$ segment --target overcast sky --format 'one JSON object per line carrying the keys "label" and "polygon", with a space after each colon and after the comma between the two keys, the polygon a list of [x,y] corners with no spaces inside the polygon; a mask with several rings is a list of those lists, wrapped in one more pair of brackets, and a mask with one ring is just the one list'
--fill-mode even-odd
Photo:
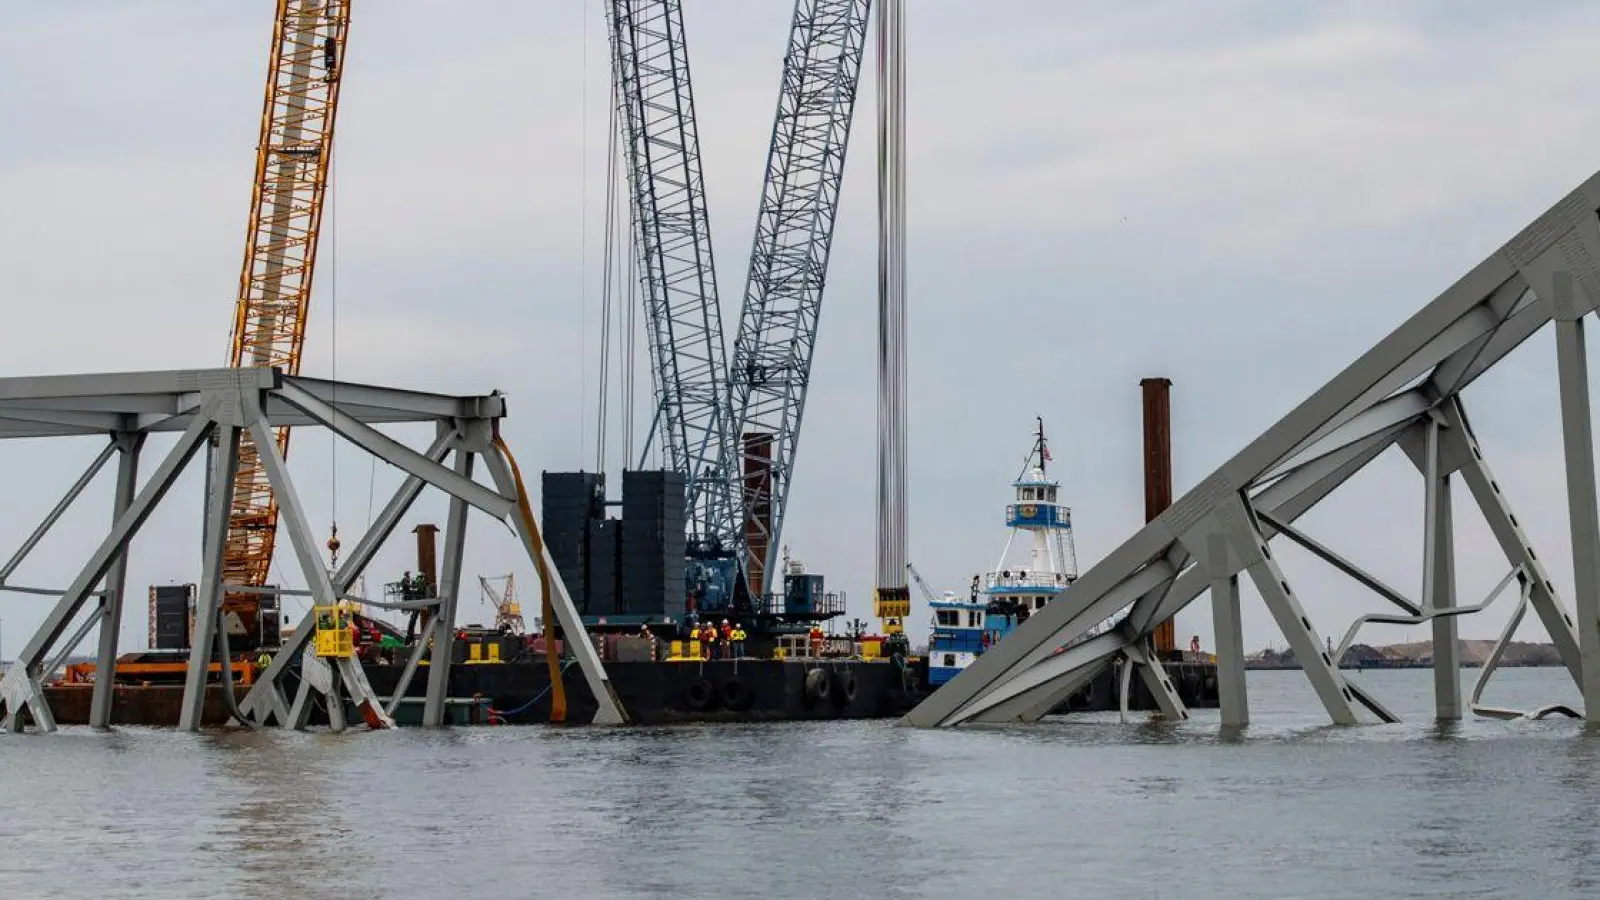
{"label": "overcast sky", "polygon": [[[1133,4],[917,0],[908,12],[911,556],[935,588],[958,588],[992,564],[1005,539],[1002,514],[1036,414],[1044,417],[1085,567],[1132,534],[1141,521],[1139,378],[1172,377],[1177,491],[1187,489],[1600,166],[1600,121],[1589,60],[1600,7],[1580,2],[1148,2]],[[512,411],[504,429],[525,471],[593,466],[608,80],[602,3],[481,0],[469,15],[440,16],[437,4],[388,0],[355,8],[338,127],[335,186],[320,261],[304,373],[451,393],[508,392]],[[0,337],[0,371],[14,375],[223,365],[240,263],[273,4],[161,0],[18,5],[0,31],[0,271],[9,319]],[[875,266],[871,76],[860,104],[786,537],[794,554],[849,594],[852,614],[869,617],[873,563]],[[780,0],[688,0],[686,15],[726,330],[733,334],[791,7]],[[1533,338],[1466,398],[1490,461],[1570,604],[1571,581],[1551,333]],[[1394,450],[1303,521],[1311,532],[1408,593],[1421,584],[1422,481]],[[292,442],[292,468],[319,533],[336,517],[348,549],[400,477],[305,430]],[[198,466],[136,542],[123,646],[144,646],[144,586],[197,578]],[[100,448],[90,440],[7,445],[0,552],[8,555]],[[109,473],[12,579],[18,584],[65,586],[109,519]],[[1285,568],[1321,632],[1335,635],[1382,602],[1306,555],[1288,551]],[[1471,603],[1506,567],[1466,500],[1457,503],[1461,594]],[[469,535],[467,575],[532,574],[503,528],[478,514]],[[13,654],[42,617],[47,600],[0,594],[0,654]],[[1246,646],[1284,642],[1246,587]],[[393,580],[413,557],[404,535],[379,558],[373,580]],[[1179,632],[1212,643],[1204,601],[1180,616]],[[1494,637],[1509,609],[1463,620],[1466,637]],[[1427,636],[1391,626],[1365,638],[1379,643]],[[444,518],[435,496],[407,524]],[[487,606],[467,602],[462,617],[487,621]],[[276,577],[300,584],[283,552]],[[171,440],[152,441],[145,472]]]}

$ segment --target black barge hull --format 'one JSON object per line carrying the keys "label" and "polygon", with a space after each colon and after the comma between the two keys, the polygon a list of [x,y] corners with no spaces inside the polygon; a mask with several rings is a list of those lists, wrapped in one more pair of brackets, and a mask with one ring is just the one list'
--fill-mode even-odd
{"label": "black barge hull", "polygon": [[[634,724],[899,718],[929,694],[924,668],[914,665],[901,670],[889,662],[853,660],[788,661],[754,660],[684,662],[608,662],[605,667],[620,701]],[[506,725],[548,723],[551,706],[548,670],[543,660],[452,666],[449,693],[453,698],[483,698]],[[1189,708],[1217,708],[1216,666],[1208,663],[1170,662],[1166,667],[1175,688]],[[1117,672],[1110,668],[1082,690],[1066,699],[1055,713],[1116,711],[1119,707]],[[585,724],[592,721],[597,707],[586,683],[570,665],[565,676],[568,723]],[[387,697],[393,690],[401,670],[393,666],[369,666],[365,669],[376,693]],[[1157,707],[1141,680],[1133,680],[1129,709],[1146,712]],[[426,673],[420,670],[407,690],[407,697],[422,697],[425,691]],[[821,677],[828,681],[827,695],[820,698],[814,684]],[[821,669],[822,677],[808,674]]]}

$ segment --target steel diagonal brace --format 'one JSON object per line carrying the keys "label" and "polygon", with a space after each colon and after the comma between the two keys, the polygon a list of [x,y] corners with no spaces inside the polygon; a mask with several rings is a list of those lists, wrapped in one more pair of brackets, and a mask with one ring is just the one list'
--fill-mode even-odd
{"label": "steel diagonal brace", "polygon": [[[1189,714],[1160,661],[1151,649],[1147,640],[1128,644],[1123,650],[1128,665],[1137,667],[1140,674],[1163,716],[1169,720],[1178,721],[1189,719]],[[1127,694],[1124,690],[1122,707],[1125,715],[1127,709]],[[1125,669],[1124,678],[1128,677]]]}
{"label": "steel diagonal brace", "polygon": [[30,535],[7,563],[0,570],[0,586],[4,584],[42,539],[86,488],[120,447],[121,441],[114,437],[102,450]]}
{"label": "steel diagonal brace", "polygon": [[1357,718],[1350,704],[1354,696],[1337,667],[1324,648],[1297,596],[1292,590],[1278,562],[1271,553],[1254,512],[1244,497],[1239,496],[1217,511],[1220,532],[1228,536],[1233,552],[1238,554],[1244,570],[1250,577],[1334,724],[1357,724]]}
{"label": "steel diagonal brace", "polygon": [[1337,553],[1286,522],[1258,508],[1256,514],[1262,522],[1271,526],[1281,535],[1301,546],[1399,608],[1414,616],[1422,614],[1420,607],[1399,592]]}
{"label": "steel diagonal brace", "polygon": [[119,517],[108,534],[0,681],[0,701],[5,704],[6,716],[0,723],[14,731],[21,728],[20,713],[25,704],[31,709],[35,722],[43,730],[52,731],[56,725],[42,694],[41,674],[46,655],[84,603],[94,585],[99,583],[128,542],[141,527],[170,488],[183,468],[203,444],[214,425],[209,418],[197,415],[139,493],[125,514]]}
{"label": "steel diagonal brace", "polygon": [[292,384],[285,384],[274,392],[279,398],[368,452],[503,521],[514,509],[514,501],[450,470],[398,442],[372,427],[358,421]]}
{"label": "steel diagonal brace", "polygon": [[[281,724],[290,724],[290,703],[282,688],[282,678],[305,647],[312,633],[315,619],[313,612],[308,611],[241,703],[241,710],[262,725],[272,717]],[[406,479],[377,516],[333,577],[334,585],[342,596],[349,590],[416,500],[426,483],[420,476],[412,475]],[[424,456],[435,464],[445,458],[457,442],[457,433],[452,427],[442,427]]]}
{"label": "steel diagonal brace", "polygon": [[1530,580],[1530,603],[1540,618],[1575,684],[1582,686],[1581,656],[1575,626],[1550,578],[1487,464],[1469,424],[1459,398],[1453,398],[1439,408],[1446,426],[1440,433],[1442,452],[1449,453],[1454,449],[1463,462],[1460,471],[1478,507],[1510,565],[1523,568]]}
{"label": "steel diagonal brace", "polygon": [[[323,566],[309,523],[275,442],[270,426],[263,417],[259,417],[250,425],[250,433],[257,446],[259,457],[277,498],[282,518],[304,575],[312,588],[315,604],[325,606],[335,605],[336,590],[327,569]],[[367,719],[375,727],[391,728],[395,725],[378,702],[358,662],[346,656],[337,661],[341,685],[358,708],[364,709]],[[338,724],[338,718],[334,718],[334,708],[345,702],[341,692],[336,690],[326,697],[331,717]]]}

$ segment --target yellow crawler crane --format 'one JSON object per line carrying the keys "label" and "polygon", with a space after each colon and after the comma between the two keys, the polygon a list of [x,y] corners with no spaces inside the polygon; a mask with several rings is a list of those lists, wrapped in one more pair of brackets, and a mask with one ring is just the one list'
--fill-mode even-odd
{"label": "yellow crawler crane", "polygon": [[[277,0],[245,253],[231,338],[231,366],[276,366],[292,376],[300,372],[311,287],[326,190],[351,0]],[[278,517],[278,506],[254,443],[247,433],[241,439],[238,471],[234,482],[224,562],[224,583],[257,587],[266,584],[272,560]],[[259,616],[259,596],[252,592],[236,592],[225,599],[224,610],[237,612],[247,624]],[[278,451],[287,456],[289,428],[276,428]]]}

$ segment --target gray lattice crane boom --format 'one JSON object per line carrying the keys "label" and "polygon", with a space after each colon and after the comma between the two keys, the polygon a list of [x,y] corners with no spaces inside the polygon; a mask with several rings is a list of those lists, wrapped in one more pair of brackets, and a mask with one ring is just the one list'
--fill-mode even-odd
{"label": "gray lattice crane boom", "polygon": [[650,351],[657,399],[651,441],[659,434],[669,468],[685,474],[688,537],[692,552],[736,552],[739,530],[729,474],[736,465],[727,413],[726,359],[682,13],[681,0],[609,0],[609,12],[614,75],[617,80],[621,133],[632,198],[633,229],[641,284],[646,300]]}
{"label": "gray lattice crane boom", "polygon": [[796,0],[750,261],[749,273],[729,375],[731,440],[741,451],[740,496],[743,514],[745,567],[753,594],[767,591],[765,573],[775,571],[782,525],[793,474],[856,96],[861,72],[871,0]]}

